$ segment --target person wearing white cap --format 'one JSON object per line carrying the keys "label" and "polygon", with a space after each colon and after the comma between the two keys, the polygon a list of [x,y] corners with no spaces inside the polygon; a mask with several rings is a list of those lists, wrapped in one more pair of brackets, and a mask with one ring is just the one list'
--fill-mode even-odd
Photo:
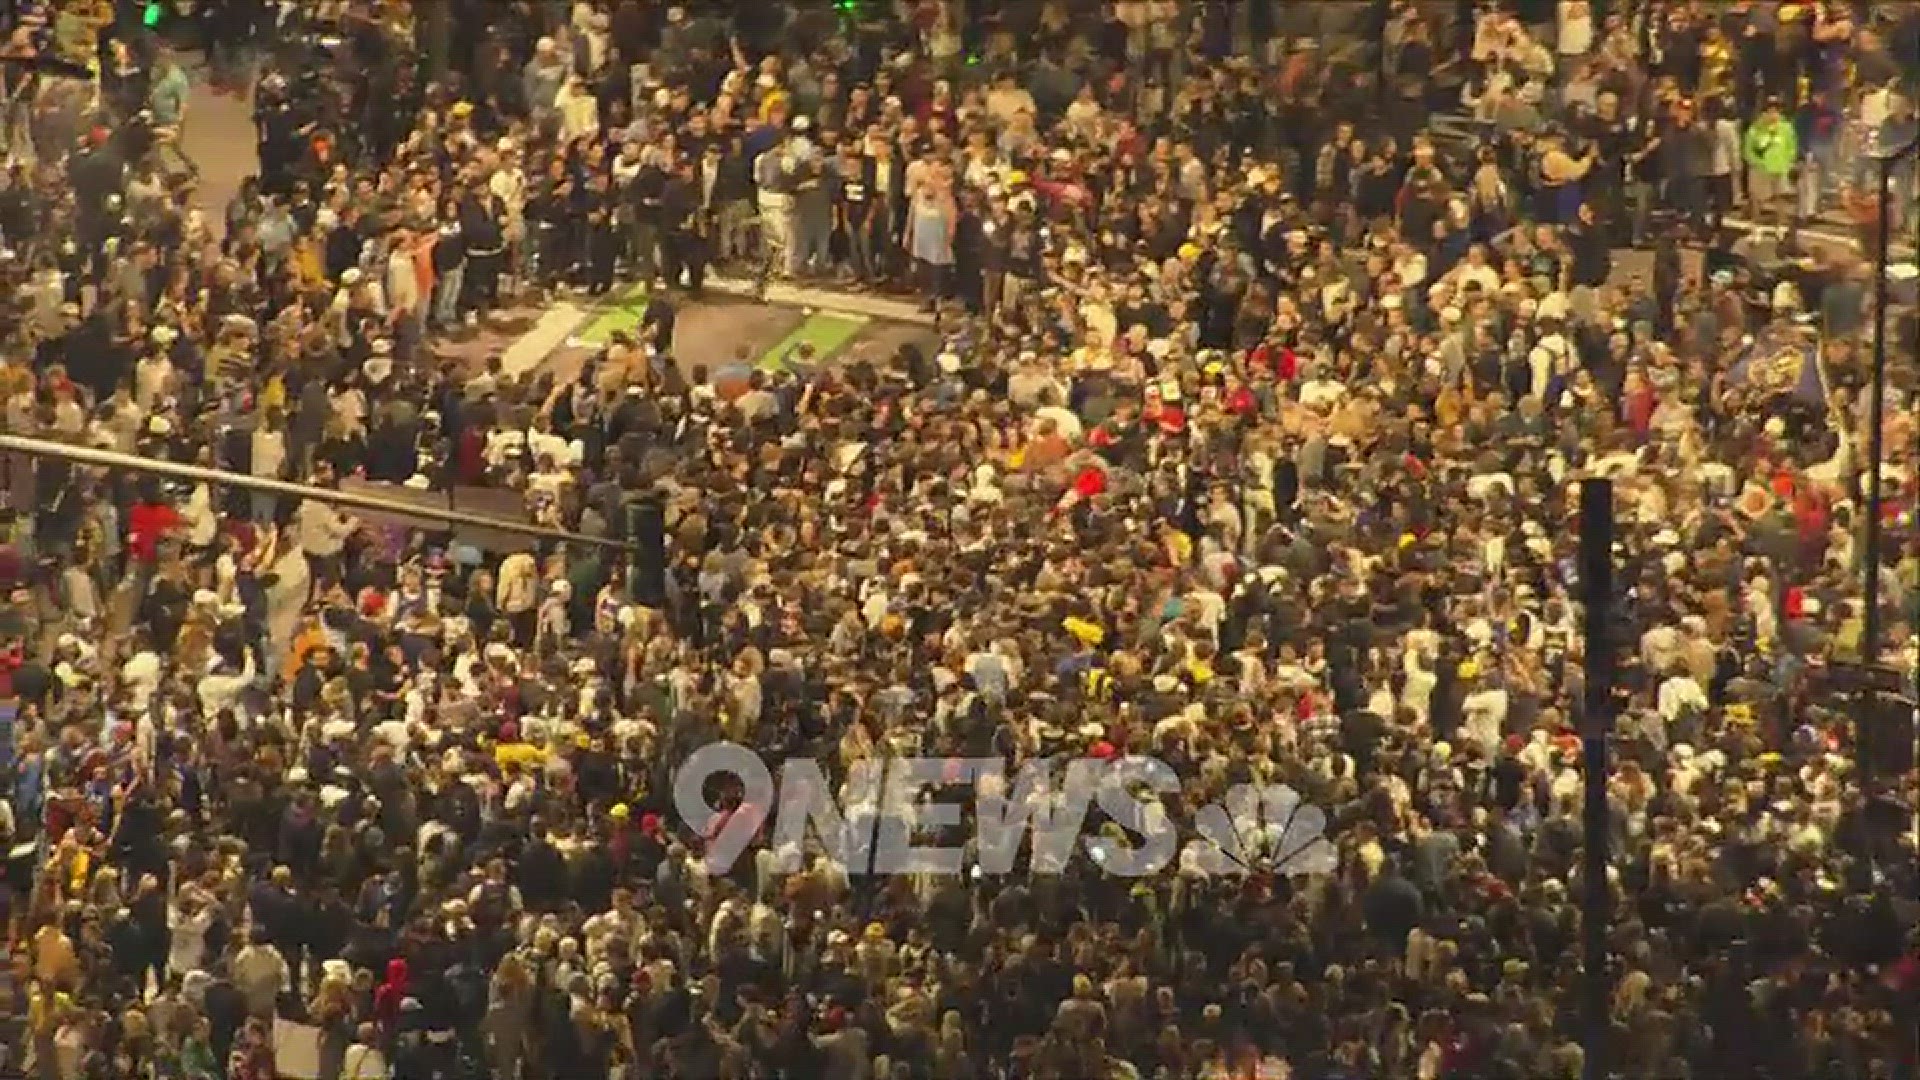
{"label": "person wearing white cap", "polygon": [[806,115],[794,118],[789,171],[793,193],[790,231],[792,239],[788,269],[796,276],[822,274],[830,268],[834,200],[829,179],[830,163],[823,161],[810,138],[811,122]]}
{"label": "person wearing white cap", "polygon": [[544,127],[556,118],[559,94],[571,68],[571,57],[564,55],[555,37],[547,36],[537,40],[533,57],[528,60],[522,71],[522,92],[531,117],[536,126]]}
{"label": "person wearing white cap", "polygon": [[790,155],[784,145],[778,145],[761,154],[752,162],[753,176],[761,222],[761,239],[766,266],[787,269],[788,252],[792,249],[792,223],[793,183],[790,167]]}

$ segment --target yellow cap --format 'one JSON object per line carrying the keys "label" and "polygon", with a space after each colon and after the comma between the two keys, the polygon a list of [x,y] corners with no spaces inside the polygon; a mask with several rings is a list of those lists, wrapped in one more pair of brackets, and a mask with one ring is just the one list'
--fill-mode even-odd
{"label": "yellow cap", "polygon": [[1069,617],[1063,621],[1063,628],[1084,644],[1097,647],[1104,639],[1104,630],[1098,625],[1089,621],[1075,617]]}

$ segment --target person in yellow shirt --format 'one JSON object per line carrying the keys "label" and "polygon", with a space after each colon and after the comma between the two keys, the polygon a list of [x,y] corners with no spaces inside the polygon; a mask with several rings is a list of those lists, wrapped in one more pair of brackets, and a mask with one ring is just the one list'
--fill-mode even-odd
{"label": "person in yellow shirt", "polygon": [[56,1035],[75,1006],[71,996],[37,978],[28,990],[28,1028],[31,1041],[30,1060],[24,1064],[36,1075],[54,1075],[57,1067]]}
{"label": "person in yellow shirt", "polygon": [[49,922],[36,931],[31,941],[31,951],[34,977],[41,985],[56,991],[78,987],[80,976],[80,965],[74,943],[56,922]]}

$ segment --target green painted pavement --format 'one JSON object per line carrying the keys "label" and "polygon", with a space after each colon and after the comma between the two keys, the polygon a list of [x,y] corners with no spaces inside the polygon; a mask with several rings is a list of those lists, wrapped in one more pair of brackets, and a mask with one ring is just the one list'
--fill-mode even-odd
{"label": "green painted pavement", "polygon": [[815,312],[808,315],[802,323],[760,358],[758,366],[772,370],[784,369],[788,357],[804,343],[812,344],[816,362],[826,361],[843,349],[866,327],[870,320],[864,316]]}
{"label": "green painted pavement", "polygon": [[648,296],[646,286],[636,284],[595,310],[597,314],[573,337],[580,342],[595,347],[607,344],[615,333],[635,331],[643,321]]}

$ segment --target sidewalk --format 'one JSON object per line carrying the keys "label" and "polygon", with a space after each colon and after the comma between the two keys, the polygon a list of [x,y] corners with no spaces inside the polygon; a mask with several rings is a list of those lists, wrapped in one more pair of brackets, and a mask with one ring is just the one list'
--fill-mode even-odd
{"label": "sidewalk", "polygon": [[[809,315],[840,316],[857,323],[882,322],[929,328],[935,326],[935,317],[912,301],[773,281],[761,296],[755,283],[749,279],[713,275],[705,281],[709,290],[731,297],[762,300],[768,304],[800,308]],[[512,378],[524,376],[571,343],[607,309],[607,303],[564,298],[543,308],[533,326],[519,335],[501,353],[503,368]],[[614,296],[627,299],[631,290],[618,291]]]}
{"label": "sidewalk", "polygon": [[[763,298],[770,303],[795,305],[827,312],[858,315],[871,319],[932,327],[935,323],[934,314],[921,309],[916,302],[900,299],[783,282],[770,282]],[[710,287],[733,296],[752,297],[757,292],[754,283],[745,279],[722,277],[708,277],[707,282]]]}
{"label": "sidewalk", "polygon": [[[1841,248],[1858,253],[1863,248],[1855,237],[1839,231],[1829,222],[1817,221],[1810,227],[1802,227],[1797,231],[1801,240]],[[1729,215],[1724,220],[1725,224],[1752,234],[1763,228],[1779,230],[1780,226],[1763,226],[1749,219]],[[1898,259],[1914,259],[1917,251],[1912,243],[1902,237],[1896,237],[1891,246],[1891,252]]]}

